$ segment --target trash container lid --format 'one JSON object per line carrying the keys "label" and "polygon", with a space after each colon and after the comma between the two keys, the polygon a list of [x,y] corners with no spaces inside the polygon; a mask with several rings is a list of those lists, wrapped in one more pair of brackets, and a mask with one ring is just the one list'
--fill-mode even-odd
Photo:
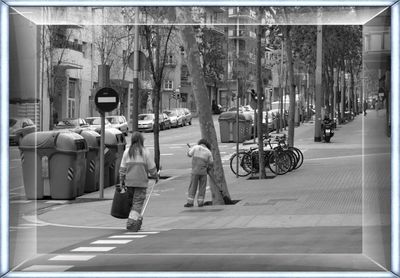
{"label": "trash container lid", "polygon": [[[218,119],[218,121],[236,121],[237,112],[233,111],[222,112]],[[240,113],[239,114],[239,121],[252,121],[252,120],[251,116],[246,114]]]}
{"label": "trash container lid", "polygon": [[55,139],[60,132],[58,131],[43,131],[41,132],[36,132],[30,133],[23,137],[19,147],[22,149],[33,149],[31,148],[40,149],[45,149],[54,148],[55,146]]}
{"label": "trash container lid", "polygon": [[105,129],[105,134],[104,136],[106,145],[126,145],[126,142],[125,137],[121,131],[115,128],[109,128]]}
{"label": "trash container lid", "polygon": [[63,132],[58,135],[55,143],[56,145],[56,149],[59,151],[73,152],[86,151],[88,150],[86,140],[80,135],[74,132]]}
{"label": "trash container lid", "polygon": [[83,137],[86,141],[89,148],[99,148],[100,146],[100,139],[101,135],[97,132],[89,129],[83,129],[76,132]]}

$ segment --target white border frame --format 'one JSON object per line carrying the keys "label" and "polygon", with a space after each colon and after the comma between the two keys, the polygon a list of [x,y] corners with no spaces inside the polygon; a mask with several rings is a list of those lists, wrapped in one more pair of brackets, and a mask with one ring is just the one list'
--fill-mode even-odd
{"label": "white border frame", "polygon": [[399,196],[399,170],[400,150],[399,146],[400,96],[400,85],[399,81],[400,73],[399,28],[400,20],[400,2],[394,0],[370,1],[335,1],[331,0],[319,1],[315,0],[299,1],[256,1],[245,0],[238,2],[226,0],[201,0],[196,2],[168,0],[153,1],[144,3],[148,6],[190,6],[194,5],[201,6],[295,6],[390,6],[391,10],[391,147],[391,186],[392,192],[391,231],[392,235],[391,242],[391,272],[256,272],[164,272],[119,272],[115,273],[109,272],[78,272],[56,273],[31,272],[25,273],[9,272],[9,241],[9,232],[8,228],[9,218],[9,180],[8,176],[9,166],[8,122],[9,110],[9,49],[8,45],[9,41],[8,33],[9,29],[9,21],[8,17],[9,7],[28,6],[132,6],[142,6],[144,2],[136,0],[113,0],[81,1],[77,0],[63,1],[52,0],[44,1],[14,0],[6,1],[0,3],[0,31],[1,37],[0,60],[0,161],[1,165],[0,172],[1,182],[0,201],[1,215],[0,274],[9,277],[396,277],[395,274],[400,275],[399,211],[400,207]]}

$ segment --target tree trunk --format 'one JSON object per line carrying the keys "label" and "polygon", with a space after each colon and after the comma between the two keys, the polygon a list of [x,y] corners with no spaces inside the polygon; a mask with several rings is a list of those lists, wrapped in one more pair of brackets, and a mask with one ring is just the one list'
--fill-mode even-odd
{"label": "tree trunk", "polygon": [[[159,132],[160,128],[159,123],[159,112],[160,100],[161,80],[161,76],[157,76],[157,80],[156,80],[153,92],[154,105],[153,110],[154,115],[155,115],[153,131],[154,139],[154,156],[157,169],[160,169],[160,155],[159,136]],[[160,62],[160,37],[159,30],[157,27],[156,39],[156,43],[155,64],[155,73],[160,74],[161,67]]]}
{"label": "tree trunk", "polygon": [[294,78],[294,74],[292,54],[292,42],[290,36],[290,26],[284,26],[283,31],[284,29],[284,34],[286,51],[288,64],[288,76],[289,98],[289,114],[288,137],[288,145],[292,147],[294,144],[294,133],[295,123],[294,123],[296,104],[295,95]]}
{"label": "tree trunk", "polygon": [[181,25],[180,34],[188,60],[188,68],[190,75],[192,78],[192,87],[197,107],[202,137],[211,143],[211,150],[214,158],[213,173],[211,173],[215,180],[215,182],[210,183],[211,190],[217,194],[212,194],[212,201],[213,205],[220,205],[225,203],[223,197],[230,199],[225,177],[218,145],[217,137],[212,117],[211,109],[208,98],[206,84],[200,61],[200,55],[196,39],[194,27],[190,23],[192,22],[190,10],[185,8],[176,8],[177,17],[178,21],[189,23],[186,25]]}
{"label": "tree trunk", "polygon": [[[257,85],[257,108],[258,112],[257,114],[258,120],[257,118],[258,141],[259,163],[259,170],[260,172],[259,179],[265,179],[266,177],[263,146],[264,145],[263,138],[263,130],[262,126],[263,114],[263,97],[264,93],[263,90],[261,73],[262,69],[261,60],[262,56],[261,43],[262,31],[262,27],[259,25],[257,28],[257,48],[256,67],[256,71],[257,77],[256,75]],[[268,111],[267,109],[266,130],[266,134],[269,135],[268,124]]]}

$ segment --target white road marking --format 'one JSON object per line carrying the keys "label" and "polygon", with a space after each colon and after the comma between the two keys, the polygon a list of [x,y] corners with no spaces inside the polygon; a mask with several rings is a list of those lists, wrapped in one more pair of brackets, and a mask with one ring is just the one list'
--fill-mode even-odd
{"label": "white road marking", "polygon": [[12,204],[23,204],[30,203],[33,201],[29,200],[16,200],[9,202]]}
{"label": "white road marking", "polygon": [[162,156],[171,156],[175,154],[172,153],[168,153],[164,154],[159,154]]}
{"label": "white road marking", "polygon": [[68,201],[62,200],[50,200],[52,201],[47,201],[44,203],[51,204],[64,204],[68,203]]}
{"label": "white road marking", "polygon": [[123,234],[128,234],[141,235],[156,234],[160,233],[157,231],[143,231],[139,232],[127,232]]}
{"label": "white road marking", "polygon": [[15,188],[10,189],[10,192],[16,191],[24,188],[24,186],[20,186]]}
{"label": "white road marking", "polygon": [[360,158],[364,156],[365,157],[370,156],[385,155],[389,155],[392,153],[378,153],[374,154],[370,154],[358,155],[340,156],[330,157],[317,158],[313,158],[305,160],[305,162],[312,161],[325,160],[338,159],[355,158]]}
{"label": "white road marking", "polygon": [[58,255],[49,259],[51,261],[87,261],[97,256],[94,255]]}
{"label": "white road marking", "polygon": [[91,243],[92,244],[126,244],[132,241],[133,240],[98,240]]}
{"label": "white road marking", "polygon": [[73,252],[106,252],[116,248],[117,247],[79,247],[72,250],[70,251]]}
{"label": "white road marking", "polygon": [[143,238],[148,236],[146,235],[115,235],[113,236],[108,237],[110,238]]}
{"label": "white road marking", "polygon": [[31,271],[48,272],[63,272],[75,266],[72,265],[33,265],[31,266],[26,268],[21,271]]}
{"label": "white road marking", "polygon": [[173,149],[181,149],[184,147],[182,146],[174,146],[176,147],[173,146],[168,148]]}
{"label": "white road marking", "polygon": [[10,231],[24,230],[29,229],[35,228],[35,226],[10,226],[9,229],[10,227]]}

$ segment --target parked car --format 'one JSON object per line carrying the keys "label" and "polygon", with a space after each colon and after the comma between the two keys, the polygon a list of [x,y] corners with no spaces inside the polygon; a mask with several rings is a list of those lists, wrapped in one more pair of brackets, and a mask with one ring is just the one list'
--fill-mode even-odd
{"label": "parked car", "polygon": [[123,116],[107,116],[106,118],[109,120],[113,128],[119,129],[119,130],[127,136],[128,134],[129,129],[127,121],[125,117]]}
{"label": "parked car", "polygon": [[9,144],[12,145],[14,144],[19,145],[21,139],[27,134],[37,131],[37,127],[36,126],[32,120],[28,118],[24,118],[16,117],[14,118],[10,118],[9,121]]}
{"label": "parked car", "polygon": [[178,108],[179,111],[184,114],[184,125],[188,124],[191,125],[192,123],[192,118],[193,118],[191,113],[189,109],[185,108]]}
{"label": "parked car", "polygon": [[160,128],[161,130],[170,129],[171,127],[171,123],[170,119],[166,113],[162,113],[161,115],[160,113]]}
{"label": "parked car", "polygon": [[[101,117],[89,117],[85,119],[85,120],[89,126],[89,130],[90,129],[95,131],[101,128]],[[113,126],[111,124],[106,117],[105,122],[105,128],[109,128]]]}
{"label": "parked car", "polygon": [[54,127],[54,129],[69,129],[84,128],[88,128],[89,126],[85,120],[86,119],[80,118],[65,118],[67,119],[63,119],[57,123]]}
{"label": "parked car", "polygon": [[[254,110],[249,107],[239,106],[239,113],[243,113],[244,115],[248,115],[252,120],[254,123]],[[237,107],[232,107],[227,110],[230,112],[235,112],[237,111]]]}
{"label": "parked car", "polygon": [[182,113],[181,113],[176,110],[166,110],[162,112],[164,113],[169,117],[171,124],[172,128],[173,127],[183,126],[183,117],[184,117]]}
{"label": "parked car", "polygon": [[[141,131],[154,131],[155,119],[155,114],[153,113],[149,113],[147,114],[139,114],[138,117],[138,130]],[[162,113],[160,114],[159,115],[159,122],[160,130],[163,130],[171,127],[169,119],[167,115],[163,113]]]}

